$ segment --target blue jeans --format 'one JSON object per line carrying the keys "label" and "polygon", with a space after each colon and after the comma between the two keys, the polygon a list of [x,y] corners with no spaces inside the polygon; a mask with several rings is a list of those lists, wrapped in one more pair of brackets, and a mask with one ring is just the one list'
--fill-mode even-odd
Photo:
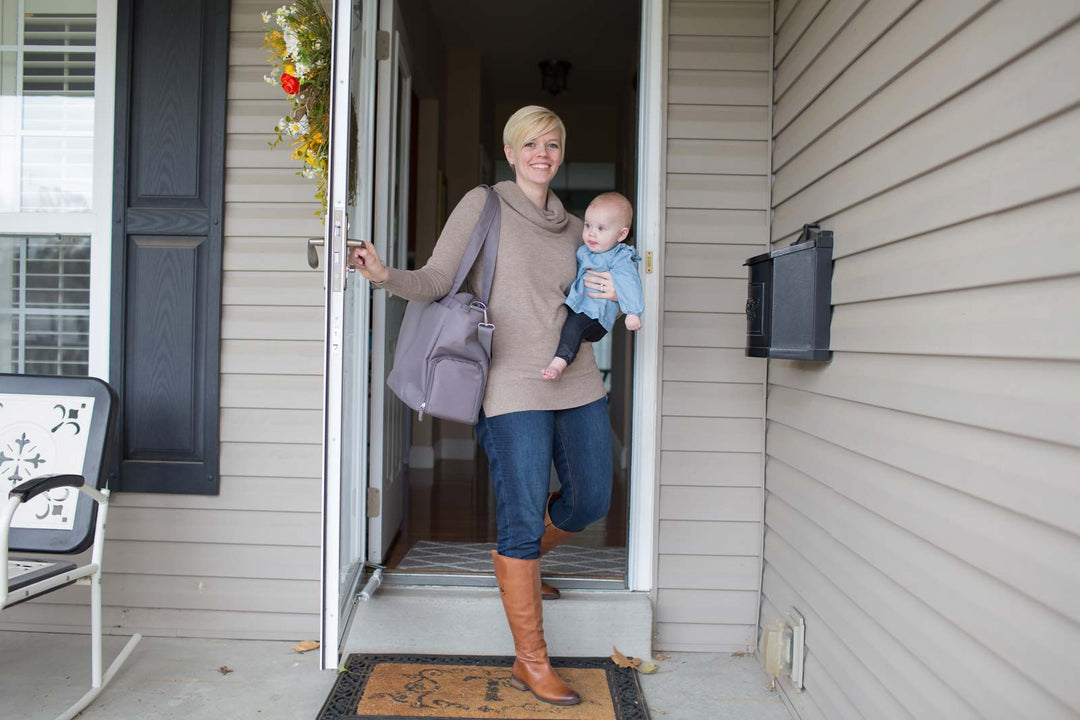
{"label": "blue jeans", "polygon": [[[547,509],[554,526],[568,532],[577,532],[606,515],[609,509],[613,474],[612,455],[607,399],[602,398],[589,404],[575,408],[551,411],[521,411],[488,418],[481,412],[477,429],[479,439],[487,454],[497,502],[498,552],[506,558],[538,559]],[[561,486],[561,495],[547,508],[551,464],[553,460]]]}

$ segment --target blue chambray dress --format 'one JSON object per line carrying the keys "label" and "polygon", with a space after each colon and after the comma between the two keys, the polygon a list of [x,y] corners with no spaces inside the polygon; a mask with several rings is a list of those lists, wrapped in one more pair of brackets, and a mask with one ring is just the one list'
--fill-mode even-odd
{"label": "blue chambray dress", "polygon": [[[620,308],[624,314],[642,315],[644,308],[644,298],[637,266],[641,259],[632,246],[620,243],[608,251],[594,254],[584,243],[576,251],[578,271],[565,302],[573,310],[598,320],[607,331],[611,331]],[[605,271],[610,269],[618,298],[618,303],[588,296],[583,280],[587,270]]]}

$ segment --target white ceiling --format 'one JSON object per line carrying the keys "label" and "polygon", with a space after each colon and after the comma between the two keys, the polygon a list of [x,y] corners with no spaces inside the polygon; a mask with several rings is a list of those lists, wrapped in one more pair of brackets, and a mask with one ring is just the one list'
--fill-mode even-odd
{"label": "white ceiling", "polygon": [[572,64],[568,79],[568,90],[558,96],[561,102],[587,104],[614,101],[618,92],[629,87],[634,73],[637,53],[640,6],[638,0],[537,0],[530,2],[519,0],[426,0],[447,49],[466,48],[481,51],[485,77],[496,101],[535,98],[540,86],[539,61],[547,59],[567,60]]}

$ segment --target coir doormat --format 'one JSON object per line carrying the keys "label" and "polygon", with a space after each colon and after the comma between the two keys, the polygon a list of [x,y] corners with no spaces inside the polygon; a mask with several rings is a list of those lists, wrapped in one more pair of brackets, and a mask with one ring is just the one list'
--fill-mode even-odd
{"label": "coir doormat", "polygon": [[635,670],[616,666],[609,658],[574,658],[552,659],[552,667],[583,697],[580,705],[556,706],[538,700],[530,692],[516,689],[509,683],[513,657],[351,654],[316,720],[648,720],[649,716]]}

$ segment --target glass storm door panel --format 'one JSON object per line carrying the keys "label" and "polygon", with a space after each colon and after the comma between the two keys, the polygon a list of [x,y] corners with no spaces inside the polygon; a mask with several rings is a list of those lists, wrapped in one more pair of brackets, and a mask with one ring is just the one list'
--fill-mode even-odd
{"label": "glass storm door panel", "polygon": [[370,287],[366,280],[345,268],[348,244],[370,238],[373,202],[375,53],[376,37],[376,0],[334,0],[334,33],[327,224],[325,242],[326,292],[323,509],[323,589],[321,662],[323,669],[337,667],[354,608],[365,556],[369,374]]}
{"label": "glass storm door panel", "polygon": [[[406,44],[401,35],[402,22],[395,2],[388,0],[380,3],[380,35],[389,45],[380,57],[377,74],[376,153],[374,240],[381,258],[390,266],[405,268],[407,259],[409,207],[409,159],[412,90]],[[368,502],[373,504],[369,509],[367,559],[376,564],[384,563],[390,546],[401,525],[404,513],[405,468],[408,449],[411,412],[386,386],[385,380],[390,370],[406,302],[385,292],[376,292],[373,296],[371,430]]]}

